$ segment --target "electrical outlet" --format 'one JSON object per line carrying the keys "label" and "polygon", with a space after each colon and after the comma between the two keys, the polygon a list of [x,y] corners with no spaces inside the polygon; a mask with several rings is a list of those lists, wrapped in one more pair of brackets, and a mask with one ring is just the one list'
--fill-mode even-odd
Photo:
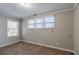
{"label": "electrical outlet", "polygon": [[58,43],[55,44],[58,45]]}
{"label": "electrical outlet", "polygon": [[39,40],[38,42],[40,42]]}

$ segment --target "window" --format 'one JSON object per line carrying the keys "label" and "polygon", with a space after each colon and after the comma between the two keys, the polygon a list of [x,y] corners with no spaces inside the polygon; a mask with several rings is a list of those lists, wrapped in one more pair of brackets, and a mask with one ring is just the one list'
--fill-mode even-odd
{"label": "window", "polygon": [[36,24],[36,28],[43,28],[43,19],[42,18],[38,18],[35,20],[36,22],[35,26]]}
{"label": "window", "polygon": [[55,20],[54,16],[44,16],[46,17],[42,17],[33,19],[27,21],[27,28],[54,28],[55,26]]}
{"label": "window", "polygon": [[27,23],[30,24],[34,24],[35,22],[35,20],[31,20]]}
{"label": "window", "polygon": [[54,28],[55,24],[55,20],[54,17],[50,16],[46,17],[45,18],[45,28]]}
{"label": "window", "polygon": [[29,20],[28,23],[28,28],[35,28],[35,20]]}
{"label": "window", "polygon": [[8,34],[9,38],[11,36],[17,36],[18,34],[18,22],[16,21],[8,21],[7,26],[8,24],[7,28],[8,26]]}
{"label": "window", "polygon": [[43,19],[41,18],[37,18],[36,21],[37,25],[39,23],[43,23]]}

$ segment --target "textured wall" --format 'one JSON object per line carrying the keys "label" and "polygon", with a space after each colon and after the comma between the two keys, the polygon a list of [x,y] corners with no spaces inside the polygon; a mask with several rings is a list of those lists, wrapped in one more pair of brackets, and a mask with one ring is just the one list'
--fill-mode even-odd
{"label": "textured wall", "polygon": [[73,36],[72,38],[73,32],[73,24],[72,26],[73,20],[73,12],[71,11],[67,11],[63,12],[54,14],[51,15],[55,15],[56,21],[56,28],[54,32],[52,32],[52,29],[28,29],[26,28],[27,24],[27,19],[24,20],[22,26],[23,26],[22,31],[22,36],[24,41],[27,41],[34,42],[47,45],[52,46],[63,48],[69,49],[73,49]]}
{"label": "textured wall", "polygon": [[78,5],[74,10],[74,22],[73,26],[75,27],[73,27],[74,31],[74,48],[75,52],[79,54],[79,3]]}

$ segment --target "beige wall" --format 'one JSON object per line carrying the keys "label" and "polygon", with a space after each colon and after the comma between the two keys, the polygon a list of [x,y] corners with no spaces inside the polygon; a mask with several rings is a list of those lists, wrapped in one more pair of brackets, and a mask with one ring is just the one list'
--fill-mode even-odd
{"label": "beige wall", "polygon": [[74,10],[74,18],[73,22],[74,22],[73,24],[74,28],[73,26],[74,32],[74,49],[77,54],[79,54],[79,3],[78,5]]}
{"label": "beige wall", "polygon": [[73,12],[71,11],[64,11],[66,12],[57,13],[55,14],[55,13],[51,15],[55,15],[56,18],[56,28],[54,32],[52,32],[52,29],[36,29],[30,30],[26,28],[26,24],[27,20],[26,22],[27,19],[24,20],[22,26],[23,26],[22,31],[22,36],[25,42],[26,41],[34,42],[47,45],[52,46],[63,48],[68,49],[73,49],[73,37],[72,39],[73,32],[72,28],[73,30],[73,24],[72,26],[73,20]]}

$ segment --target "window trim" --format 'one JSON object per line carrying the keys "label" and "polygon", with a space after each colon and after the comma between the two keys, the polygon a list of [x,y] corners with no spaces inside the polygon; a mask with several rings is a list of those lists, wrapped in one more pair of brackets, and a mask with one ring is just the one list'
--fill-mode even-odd
{"label": "window trim", "polygon": [[[19,22],[14,20],[7,20],[7,37],[14,37],[19,35],[19,29],[18,31],[19,27]],[[15,22],[17,23],[17,28],[9,28],[8,25],[8,21]],[[17,29],[17,31],[16,35],[9,35],[9,30],[11,30],[12,29]]]}
{"label": "window trim", "polygon": [[[46,15],[49,16],[53,16],[55,21],[53,22],[45,22],[45,17],[47,16],[43,16],[32,18],[28,20],[27,19],[27,23],[28,23],[28,21],[32,19],[34,20],[38,19],[36,18],[40,18],[44,19],[44,21],[43,19],[44,23],[40,23],[40,24],[43,24],[43,28],[36,28],[36,24],[39,24],[39,23],[36,23],[36,20],[35,23],[35,28],[28,28],[28,24],[27,24],[26,28],[27,26],[27,29],[55,29],[56,27],[56,16],[54,15]],[[45,23],[54,23],[54,27],[50,27],[46,28],[45,25]],[[30,24],[29,23],[29,25],[30,25]]]}

